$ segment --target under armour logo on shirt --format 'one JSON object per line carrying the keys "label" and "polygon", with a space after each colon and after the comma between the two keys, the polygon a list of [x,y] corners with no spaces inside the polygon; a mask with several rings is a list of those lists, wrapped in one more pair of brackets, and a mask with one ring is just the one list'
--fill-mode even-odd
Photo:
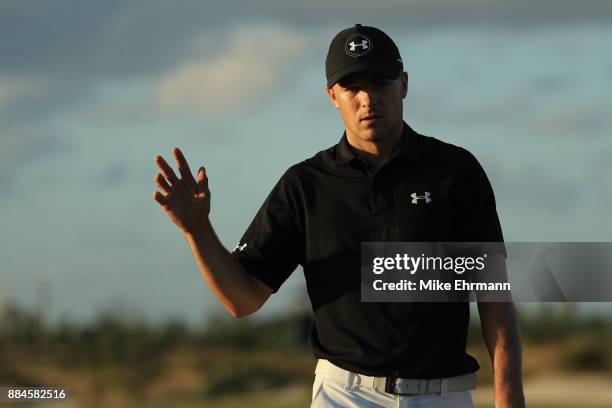
{"label": "under armour logo on shirt", "polygon": [[412,200],[412,204],[417,204],[419,200],[424,200],[425,203],[429,203],[432,201],[431,196],[431,192],[425,192],[424,195],[418,195],[416,192],[411,194]]}
{"label": "under armour logo on shirt", "polygon": [[234,249],[234,253],[237,249],[238,250],[241,252],[247,247],[247,243],[244,243],[241,247],[240,243],[239,241]]}

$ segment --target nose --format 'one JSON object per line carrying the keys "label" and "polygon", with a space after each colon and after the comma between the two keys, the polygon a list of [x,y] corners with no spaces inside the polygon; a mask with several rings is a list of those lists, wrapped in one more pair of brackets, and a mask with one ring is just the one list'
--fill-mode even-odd
{"label": "nose", "polygon": [[361,107],[369,107],[374,108],[378,106],[378,93],[374,87],[363,87],[359,94],[360,98],[360,103]]}

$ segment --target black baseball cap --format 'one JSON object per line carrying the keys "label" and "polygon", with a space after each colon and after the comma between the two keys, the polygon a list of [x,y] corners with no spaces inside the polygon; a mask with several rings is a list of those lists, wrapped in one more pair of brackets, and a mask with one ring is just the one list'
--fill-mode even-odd
{"label": "black baseball cap", "polygon": [[331,87],[343,77],[356,72],[373,72],[391,79],[396,78],[403,70],[403,63],[397,46],[389,36],[378,28],[357,24],[341,31],[331,41],[326,59],[326,70],[327,86]]}

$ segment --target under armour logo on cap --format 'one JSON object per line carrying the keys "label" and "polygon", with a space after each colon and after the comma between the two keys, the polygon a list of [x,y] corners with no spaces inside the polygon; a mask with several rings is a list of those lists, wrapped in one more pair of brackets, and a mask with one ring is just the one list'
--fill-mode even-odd
{"label": "under armour logo on cap", "polygon": [[350,44],[349,42],[350,47],[349,50],[351,51],[355,51],[356,47],[360,46],[361,47],[364,49],[368,49],[368,41],[366,40],[362,40],[361,44],[356,44],[353,40]]}
{"label": "under armour logo on cap", "polygon": [[345,50],[347,54],[354,57],[358,57],[370,53],[373,49],[373,43],[369,38],[362,34],[355,34],[347,39],[345,46]]}
{"label": "under armour logo on cap", "polygon": [[412,200],[412,204],[417,204],[418,202],[418,200],[425,200],[425,203],[429,203],[432,201],[431,196],[431,192],[425,192],[424,195],[418,195],[416,192],[411,194]]}

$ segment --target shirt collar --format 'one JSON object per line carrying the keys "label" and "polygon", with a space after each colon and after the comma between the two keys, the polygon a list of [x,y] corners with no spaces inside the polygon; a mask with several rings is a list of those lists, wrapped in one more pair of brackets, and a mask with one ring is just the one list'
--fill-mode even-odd
{"label": "shirt collar", "polygon": [[[402,137],[402,145],[399,152],[396,157],[404,159],[417,158],[418,139],[418,135],[409,125],[404,122]],[[335,167],[337,167],[348,163],[357,158],[349,142],[345,131],[336,147],[336,154]]]}

